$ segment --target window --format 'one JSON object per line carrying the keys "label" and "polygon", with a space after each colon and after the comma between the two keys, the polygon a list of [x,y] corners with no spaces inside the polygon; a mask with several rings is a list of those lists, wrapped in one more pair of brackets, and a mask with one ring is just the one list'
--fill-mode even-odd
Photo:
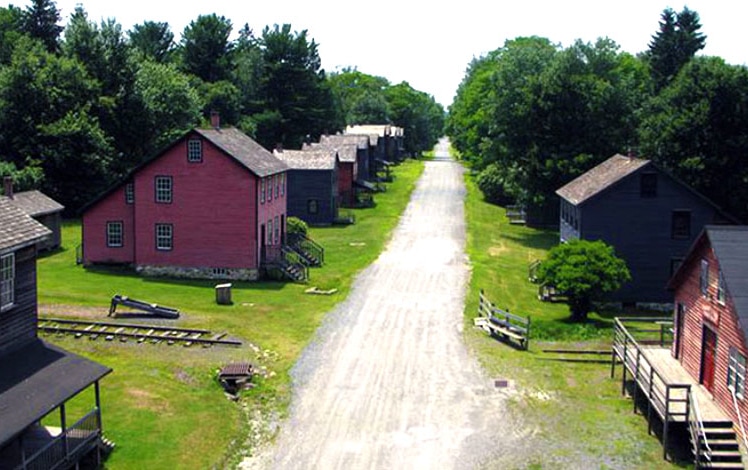
{"label": "window", "polygon": [[188,162],[193,163],[198,163],[202,162],[202,141],[199,139],[190,139],[188,142],[187,156]]}
{"label": "window", "polygon": [[125,186],[125,200],[126,204],[133,204],[134,202],[134,183],[127,183]]}
{"label": "window", "polygon": [[708,260],[703,259],[701,260],[700,275],[700,291],[703,296],[707,296],[708,292],[709,276],[709,264]]}
{"label": "window", "polygon": [[276,175],[274,176],[275,188],[275,196],[276,200],[279,196],[280,190],[280,175]]}
{"label": "window", "polygon": [[309,200],[308,201],[308,213],[311,214],[317,214],[319,209],[319,205],[317,200],[315,199],[311,199]]}
{"label": "window", "polygon": [[643,198],[653,198],[657,196],[657,173],[651,172],[641,173],[640,182],[640,196]]}
{"label": "window", "polygon": [[280,192],[281,196],[284,195],[285,191],[285,173],[281,173],[280,176]]}
{"label": "window", "polygon": [[123,222],[119,221],[111,221],[106,223],[106,235],[107,247],[123,247]]}
{"label": "window", "polygon": [[727,385],[729,390],[733,391],[738,398],[744,398],[744,391],[746,367],[746,358],[734,347],[730,346],[727,379]]}
{"label": "window", "polygon": [[266,197],[269,203],[273,198],[273,180],[272,176],[268,178],[267,177],[267,182],[266,187],[267,193]]}
{"label": "window", "polygon": [[691,237],[691,212],[686,210],[676,210],[672,212],[671,235],[673,239],[687,239]]}
{"label": "window", "polygon": [[171,224],[158,223],[155,225],[156,245],[156,249],[160,251],[169,251],[173,249],[173,225]]}
{"label": "window", "polygon": [[15,253],[11,253],[1,256],[0,257],[0,312],[10,309],[14,305],[15,275]]}
{"label": "window", "polygon": [[280,240],[280,227],[279,216],[275,216],[274,221],[274,226],[273,224],[274,230],[274,242],[275,244],[279,244]]}
{"label": "window", "polygon": [[273,242],[273,222],[272,218],[268,220],[267,225],[268,229],[267,230],[267,244],[272,246]]}
{"label": "window", "polygon": [[726,295],[725,292],[725,283],[722,271],[720,270],[718,275],[717,294],[717,301],[722,304],[725,304]]}
{"label": "window", "polygon": [[172,201],[173,184],[171,176],[157,176],[155,179],[155,199],[156,203],[171,203]]}
{"label": "window", "polygon": [[265,202],[265,183],[266,183],[264,178],[261,179],[260,198],[260,202],[263,203]]}

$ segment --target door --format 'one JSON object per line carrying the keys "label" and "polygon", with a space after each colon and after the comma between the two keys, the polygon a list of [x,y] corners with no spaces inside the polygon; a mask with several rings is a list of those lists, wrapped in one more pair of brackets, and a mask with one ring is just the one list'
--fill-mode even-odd
{"label": "door", "polygon": [[713,391],[715,366],[716,362],[717,340],[717,336],[715,332],[704,325],[703,329],[702,346],[701,373],[701,379],[700,381],[710,392]]}
{"label": "door", "polygon": [[683,325],[685,314],[685,306],[681,303],[677,303],[675,319],[675,336],[674,357],[678,360],[681,356],[681,350],[683,339],[682,337],[683,333]]}

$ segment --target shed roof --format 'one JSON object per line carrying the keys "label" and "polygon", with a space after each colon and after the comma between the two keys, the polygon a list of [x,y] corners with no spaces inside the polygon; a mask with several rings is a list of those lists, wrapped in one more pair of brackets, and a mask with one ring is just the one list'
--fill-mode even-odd
{"label": "shed roof", "polygon": [[5,355],[0,359],[0,414],[2,421],[0,428],[0,447],[32,424],[87,387],[111,372],[109,368],[39,340],[34,340],[27,345]]}
{"label": "shed roof", "polygon": [[290,169],[301,170],[334,170],[336,164],[337,152],[334,148],[326,147],[304,150],[274,150],[274,155],[286,164]]}
{"label": "shed roof", "polygon": [[616,154],[573,180],[556,191],[556,194],[575,205],[583,203],[629,175],[650,164],[649,160],[642,159]]}
{"label": "shed roof", "polygon": [[51,234],[51,231],[41,224],[33,219],[26,213],[14,205],[8,198],[2,197],[0,200],[0,251],[12,248],[19,248],[33,244]]}
{"label": "shed roof", "polygon": [[62,211],[64,206],[38,190],[31,190],[22,192],[14,193],[11,199],[11,203],[32,217],[36,217],[50,214]]}
{"label": "shed roof", "polygon": [[199,134],[211,142],[250,171],[260,177],[267,176],[281,172],[287,169],[286,165],[258,143],[242,132],[235,128],[213,128],[209,129],[195,129],[195,132]]}

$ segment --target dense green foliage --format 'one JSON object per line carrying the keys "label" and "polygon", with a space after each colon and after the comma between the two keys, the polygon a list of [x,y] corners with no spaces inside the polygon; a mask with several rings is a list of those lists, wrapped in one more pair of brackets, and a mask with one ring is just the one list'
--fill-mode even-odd
{"label": "dense green foliage", "polygon": [[[747,67],[727,65],[719,58],[693,57],[706,44],[697,13],[685,8],[680,14],[665,9],[659,31],[653,38],[649,50],[637,56],[622,52],[612,40],[602,38],[590,44],[579,40],[565,49],[540,36],[517,38],[471,62],[449,110],[446,129],[454,148],[479,172],[491,166],[492,181],[501,181],[502,191],[513,200],[540,209],[557,206],[554,194],[559,187],[616,153],[639,153],[689,183],[738,218],[748,218],[745,190],[748,173],[738,163],[740,154],[748,153],[748,115],[745,110]],[[488,199],[495,199],[495,185],[491,185]]]}
{"label": "dense green foliage", "polygon": [[[406,128],[409,149],[415,152],[431,148],[442,131],[444,111],[431,97],[406,85],[373,87],[372,95],[356,104],[355,119],[344,106],[348,99],[322,67],[316,42],[305,31],[295,32],[289,24],[264,28],[258,38],[246,23],[234,38],[232,21],[217,14],[200,15],[189,24],[177,40],[167,23],[146,21],[125,32],[114,18],[92,23],[82,5],[78,5],[65,26],[60,25],[60,14],[53,0],[33,0],[25,11],[11,5],[0,9],[0,174],[13,176],[19,187],[40,189],[65,205],[70,214],[190,128],[206,123],[211,112],[218,111],[223,126],[236,126],[269,149],[281,142],[286,148],[300,148],[303,141],[316,141],[322,133],[342,131],[348,123],[390,123]],[[386,79],[371,78],[386,85]]]}
{"label": "dense green foliage", "polygon": [[543,261],[538,270],[538,281],[542,284],[552,285],[567,296],[573,321],[584,321],[592,307],[592,301],[601,299],[604,294],[617,290],[622,284],[632,278],[624,261],[616,256],[613,247],[609,246],[600,240],[593,241],[583,240],[571,240],[566,243],[555,246],[548,251],[547,258]]}
{"label": "dense green foliage", "polygon": [[308,231],[308,224],[303,220],[297,217],[287,217],[286,229],[288,234],[292,234],[307,235]]}

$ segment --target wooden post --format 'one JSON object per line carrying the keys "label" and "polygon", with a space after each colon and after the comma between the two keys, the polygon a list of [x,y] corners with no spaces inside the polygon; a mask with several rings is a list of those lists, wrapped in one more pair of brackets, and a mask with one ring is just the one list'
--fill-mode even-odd
{"label": "wooden post", "polygon": [[667,385],[665,385],[666,389],[665,404],[665,409],[663,427],[663,459],[668,461],[667,455],[668,435],[670,416],[670,410],[669,406],[670,400],[670,387]]}
{"label": "wooden post", "polygon": [[531,322],[531,318],[532,317],[528,316],[527,321],[526,331],[525,346],[525,350],[529,349],[530,332]]}
{"label": "wooden post", "polygon": [[633,410],[634,414],[636,414],[636,401],[638,397],[639,384],[638,382],[639,376],[640,358],[641,354],[639,349],[637,348],[636,362],[633,377],[634,381]]}
{"label": "wooden post", "polygon": [[63,402],[60,406],[60,417],[61,423],[62,435],[64,454],[67,458],[69,452],[67,435],[66,416],[65,405]]}
{"label": "wooden post", "polygon": [[625,395],[625,384],[627,372],[627,346],[628,338],[624,336],[623,354],[623,358],[622,379],[622,384],[621,391],[622,395]]}
{"label": "wooden post", "polygon": [[652,399],[653,399],[652,394],[654,375],[654,369],[650,363],[649,391],[648,389],[648,407],[647,411],[648,429],[648,434],[651,435],[652,433],[652,421],[651,412],[653,404]]}

